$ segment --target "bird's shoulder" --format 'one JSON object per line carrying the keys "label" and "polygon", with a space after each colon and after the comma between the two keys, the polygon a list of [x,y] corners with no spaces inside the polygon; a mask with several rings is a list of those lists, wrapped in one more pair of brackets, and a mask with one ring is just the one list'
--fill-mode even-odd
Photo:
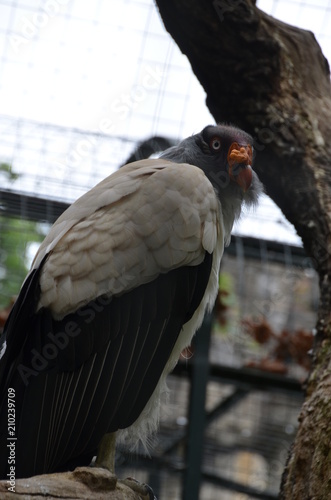
{"label": "bird's shoulder", "polygon": [[202,262],[206,251],[212,253],[217,243],[220,231],[219,206],[213,187],[199,167],[187,164],[177,164],[164,160],[143,160],[126,166],[107,178],[73,204],[53,227],[38,253],[35,264],[47,255],[40,277],[41,293],[41,306],[50,307],[57,314],[69,313],[74,304],[83,305],[101,294],[120,294],[156,278],[159,274],[186,265],[197,265]]}
{"label": "bird's shoulder", "polygon": [[[169,189],[174,192],[179,190],[184,195],[193,196],[192,187],[198,199],[191,199],[202,203],[215,205],[216,199],[212,186],[200,168],[189,164],[178,164],[162,159],[145,159],[125,165],[101,181],[95,186],[76,200],[56,221],[40,246],[31,267],[37,268],[44,256],[52,250],[66,233],[76,226],[80,229],[83,225],[77,225],[94,217],[96,213],[102,210],[106,213],[121,202],[123,207],[129,201],[129,197],[140,190],[144,185],[144,191],[148,190],[152,201],[153,193],[150,186],[158,182],[158,188]],[[153,183],[149,182],[154,174],[157,174],[157,179],[153,178]]]}

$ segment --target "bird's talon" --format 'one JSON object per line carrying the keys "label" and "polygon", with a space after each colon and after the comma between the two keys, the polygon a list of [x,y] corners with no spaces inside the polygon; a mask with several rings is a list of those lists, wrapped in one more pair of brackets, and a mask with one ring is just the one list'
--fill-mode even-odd
{"label": "bird's talon", "polygon": [[157,500],[157,499],[151,487],[145,483],[141,483],[135,479],[131,477],[128,477],[128,478],[118,481],[122,484],[129,487],[141,497],[141,500]]}

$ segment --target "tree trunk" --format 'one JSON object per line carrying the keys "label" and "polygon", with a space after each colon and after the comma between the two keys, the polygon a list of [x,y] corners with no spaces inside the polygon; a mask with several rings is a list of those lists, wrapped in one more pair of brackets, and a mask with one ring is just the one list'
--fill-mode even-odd
{"label": "tree trunk", "polygon": [[252,0],[156,0],[166,28],[189,60],[193,70],[207,94],[207,104],[216,121],[234,123],[253,135],[256,155],[255,168],[267,192],[294,225],[319,275],[321,295],[317,321],[313,365],[307,384],[306,399],[301,412],[299,429],[283,477],[280,498],[289,500],[320,499],[330,498],[331,484],[331,427],[329,423],[331,412],[331,327],[330,314],[331,292],[331,181],[331,102],[329,66],[312,33],[283,23],[261,12]]}

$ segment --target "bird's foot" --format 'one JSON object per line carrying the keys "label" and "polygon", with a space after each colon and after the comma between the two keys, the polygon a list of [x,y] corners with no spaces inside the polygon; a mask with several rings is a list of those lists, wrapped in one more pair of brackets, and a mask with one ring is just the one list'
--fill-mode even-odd
{"label": "bird's foot", "polygon": [[120,483],[125,485],[132,489],[135,492],[141,497],[141,500],[157,500],[157,499],[151,487],[144,483],[139,482],[133,478],[129,477],[129,478],[119,480]]}
{"label": "bird's foot", "polygon": [[125,479],[118,479],[115,475],[115,455],[116,433],[106,433],[103,437],[99,446],[98,453],[95,461],[93,466],[103,468],[107,470],[115,476],[117,483],[121,484],[129,488],[137,494],[143,500],[157,500],[151,488],[146,484],[141,483],[134,479],[130,477]]}

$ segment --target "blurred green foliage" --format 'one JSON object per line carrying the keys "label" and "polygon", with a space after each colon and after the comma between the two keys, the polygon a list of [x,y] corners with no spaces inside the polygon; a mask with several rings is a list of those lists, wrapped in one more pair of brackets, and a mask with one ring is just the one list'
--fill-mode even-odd
{"label": "blurred green foliage", "polygon": [[[29,263],[28,254],[29,246],[34,242],[38,243],[42,241],[44,237],[40,224],[31,221],[0,215],[0,308],[7,306],[10,301],[10,298],[18,294],[23,281],[28,271]],[[14,182],[19,176],[12,171],[11,166],[5,163],[0,163],[0,172],[6,179]]]}
{"label": "blurred green foliage", "polygon": [[3,173],[5,176],[7,180],[14,181],[18,179],[19,177],[19,175],[17,173],[13,172],[12,167],[10,164],[3,162],[1,162],[0,165],[0,173]]}
{"label": "blurred green foliage", "polygon": [[17,295],[28,270],[29,263],[28,254],[29,245],[33,242],[41,242],[44,236],[41,232],[38,224],[30,221],[15,218],[0,216],[0,309],[8,304],[11,297]]}

